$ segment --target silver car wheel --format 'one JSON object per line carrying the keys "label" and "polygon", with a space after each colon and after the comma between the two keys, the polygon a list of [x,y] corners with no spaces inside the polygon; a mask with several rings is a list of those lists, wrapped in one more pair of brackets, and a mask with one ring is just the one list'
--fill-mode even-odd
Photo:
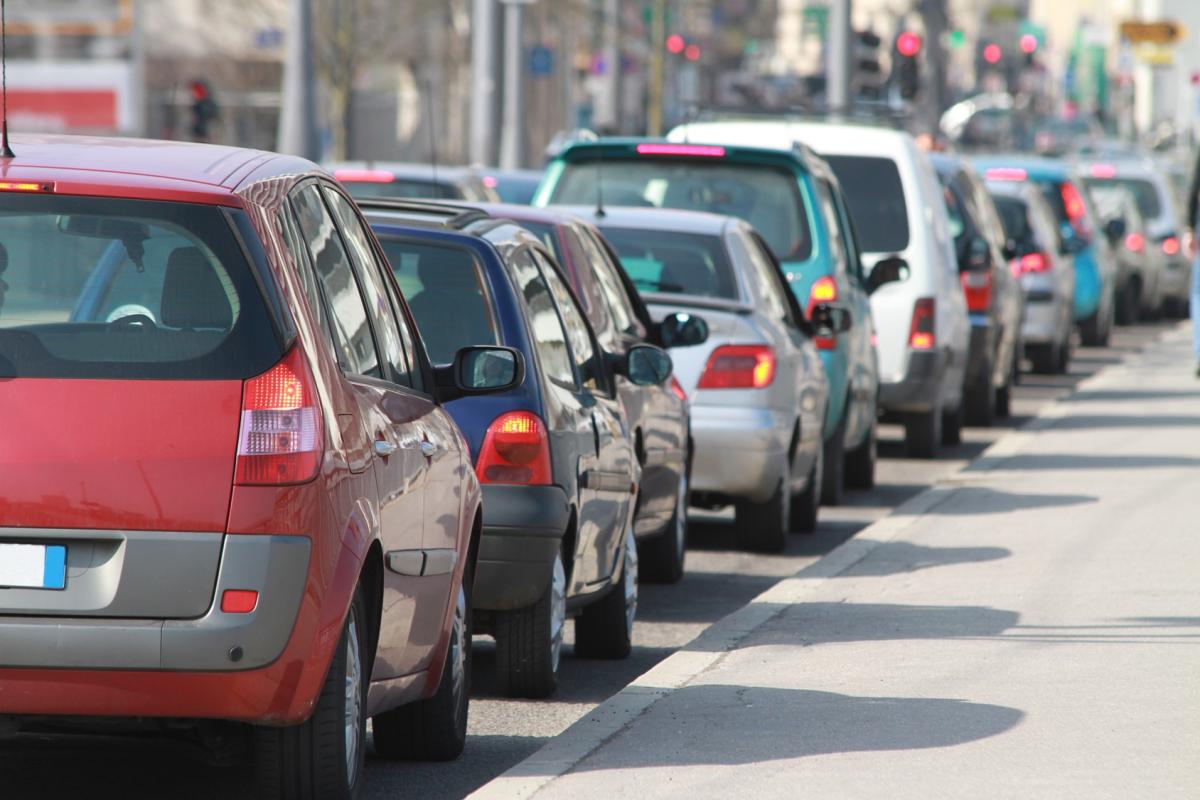
{"label": "silver car wheel", "polygon": [[626,533],[625,546],[625,559],[622,580],[623,591],[625,603],[625,612],[627,633],[631,639],[637,609],[638,597],[638,558],[636,540],[631,525]]}
{"label": "silver car wheel", "polygon": [[362,745],[362,664],[357,622],[351,610],[346,639],[345,668],[345,749],[348,784],[352,786],[356,781],[359,762],[359,752]]}
{"label": "silver car wheel", "polygon": [[683,560],[686,547],[688,480],[686,472],[681,471],[679,482],[675,512],[675,523],[672,535],[674,536],[676,553],[680,562]]}
{"label": "silver car wheel", "polygon": [[451,665],[451,676],[452,698],[453,705],[457,710],[466,700],[466,618],[467,610],[466,595],[464,589],[460,586],[456,601],[455,612],[451,635],[449,658]]}
{"label": "silver car wheel", "polygon": [[566,580],[562,557],[560,552],[555,559],[552,575],[550,606],[551,668],[552,672],[557,673],[561,658],[566,620]]}

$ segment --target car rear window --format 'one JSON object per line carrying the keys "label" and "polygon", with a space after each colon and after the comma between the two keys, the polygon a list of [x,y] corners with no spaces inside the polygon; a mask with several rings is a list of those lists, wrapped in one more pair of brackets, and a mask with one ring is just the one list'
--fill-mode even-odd
{"label": "car rear window", "polygon": [[1151,219],[1157,218],[1162,212],[1162,208],[1157,187],[1149,180],[1137,178],[1118,178],[1108,179],[1091,178],[1084,180],[1090,188],[1099,188],[1120,187],[1129,191],[1133,196],[1140,212],[1144,218]]}
{"label": "car rear window", "polygon": [[898,169],[894,161],[885,157],[825,156],[838,178],[847,201],[861,249],[866,252],[897,252],[905,250],[909,246],[910,236],[905,195]]}
{"label": "car rear window", "polygon": [[425,180],[398,178],[392,181],[342,181],[342,184],[352,197],[365,199],[374,198],[456,199],[464,199],[464,193],[453,185]]}
{"label": "car rear window", "polygon": [[478,262],[469,250],[459,247],[382,236],[380,240],[402,293],[407,301],[432,362],[436,364],[451,363],[460,348],[475,345],[497,345],[498,341],[494,319]]}
{"label": "car rear window", "polygon": [[619,256],[627,274],[637,288],[642,292],[679,294],[730,299],[738,299],[738,291],[722,238],[718,236],[665,231],[603,227],[603,233]]}
{"label": "car rear window", "polygon": [[994,197],[995,204],[1001,220],[1006,237],[1014,242],[1023,243],[1034,241],[1034,235],[1029,223],[1027,205],[1019,199],[1008,197]]}
{"label": "car rear window", "polygon": [[214,206],[152,201],[6,193],[0,196],[0,377],[217,380],[243,379],[265,371],[282,356],[282,345],[264,303],[255,275],[224,211]]}
{"label": "car rear window", "polygon": [[796,175],[784,169],[761,165],[748,165],[719,160],[663,159],[659,158],[621,159],[605,158],[601,160],[568,163],[554,189],[552,203],[585,205],[597,203],[599,191],[605,205],[652,207],[701,211],[742,218],[755,227],[781,261],[802,261],[811,257],[812,245],[808,216]]}

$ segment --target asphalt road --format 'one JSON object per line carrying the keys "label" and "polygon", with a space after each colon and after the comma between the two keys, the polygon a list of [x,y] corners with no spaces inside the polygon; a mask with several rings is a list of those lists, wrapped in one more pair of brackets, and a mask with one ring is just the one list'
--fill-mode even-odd
{"label": "asphalt road", "polygon": [[[1080,381],[1142,347],[1165,330],[1162,324],[1118,329],[1110,348],[1078,348],[1068,376],[1024,376],[1014,396],[1013,417],[988,430],[966,429],[963,445],[945,449],[938,460],[924,461],[903,459],[900,428],[883,426],[876,490],[848,493],[843,507],[823,509],[818,533],[794,537],[783,555],[762,556],[737,552],[728,519],[709,514],[692,526],[687,576],[676,586],[642,586],[633,655],[623,662],[606,662],[575,659],[568,646],[562,663],[559,694],[547,701],[518,701],[497,697],[491,677],[493,650],[489,640],[477,639],[469,743],[459,760],[444,764],[397,764],[370,759],[365,799],[405,797],[459,798],[508,769],[716,621],[744,605],[761,592],[825,554],[924,489],[967,464],[1003,433],[1023,425],[1046,402],[1068,394]],[[184,747],[168,743],[90,738],[21,739],[0,744],[0,796],[10,800],[76,798],[80,795],[217,800],[243,798],[249,769],[243,764],[215,766]]]}

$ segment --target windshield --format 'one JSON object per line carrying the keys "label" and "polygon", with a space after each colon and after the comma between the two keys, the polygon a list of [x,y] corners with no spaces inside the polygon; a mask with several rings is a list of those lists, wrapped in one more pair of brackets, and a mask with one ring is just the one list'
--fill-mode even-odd
{"label": "windshield", "polygon": [[1034,241],[1034,235],[1028,221],[1026,204],[1022,201],[1013,197],[994,197],[995,204],[1000,216],[1006,237],[1016,243],[1029,243]]}
{"label": "windshield", "polygon": [[1132,195],[1142,216],[1149,219],[1157,218],[1161,214],[1162,209],[1157,188],[1151,181],[1139,178],[1115,178],[1111,179],[1089,178],[1084,180],[1088,186],[1094,189],[1105,189],[1119,187],[1128,190]]}
{"label": "windshield", "polygon": [[212,206],[133,200],[0,193],[0,377],[20,377],[175,379],[245,379],[268,368],[283,354],[250,267],[222,211]]}
{"label": "windshield", "polygon": [[[556,204],[591,205],[596,204],[600,191],[604,205],[667,208],[708,212],[742,218],[755,227],[781,261],[802,261],[811,257],[812,247],[808,219],[796,176],[783,169],[758,165],[747,165],[718,160],[705,161],[645,158],[641,159],[607,159],[567,163],[553,191],[552,202]],[[603,185],[597,187],[598,176]]]}
{"label": "windshield", "polygon": [[616,251],[629,277],[640,292],[667,293],[730,299],[739,299],[738,289],[720,236],[652,230],[626,229],[605,227],[602,232]]}
{"label": "windshield", "polygon": [[896,164],[891,159],[882,157],[826,156],[826,160],[837,175],[847,201],[861,248],[864,252],[885,253],[901,252],[908,247],[910,236],[904,190]]}
{"label": "windshield", "polygon": [[458,247],[381,236],[381,244],[423,339],[430,359],[435,364],[451,363],[459,349],[474,345],[497,345],[498,341],[492,314],[477,261],[469,251]]}

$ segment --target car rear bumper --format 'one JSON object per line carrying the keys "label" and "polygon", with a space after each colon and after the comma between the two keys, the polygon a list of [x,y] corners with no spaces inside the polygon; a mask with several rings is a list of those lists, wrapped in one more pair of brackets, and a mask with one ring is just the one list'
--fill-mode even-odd
{"label": "car rear bumper", "polygon": [[483,503],[483,527],[477,560],[472,601],[474,608],[482,610],[509,610],[527,607],[537,602],[548,585],[555,556],[559,551],[570,517],[570,509],[566,493],[560,486],[533,486],[486,484],[482,487]]}
{"label": "car rear bumper", "polygon": [[692,410],[692,432],[695,450],[692,470],[691,487],[693,491],[758,502],[764,502],[774,493],[784,469],[795,417],[773,409],[756,407],[693,405]]}
{"label": "car rear bumper", "polygon": [[1167,258],[1160,280],[1160,292],[1162,297],[1185,301],[1190,295],[1191,265],[1187,259]]}
{"label": "car rear bumper", "polygon": [[925,412],[933,409],[942,393],[942,381],[945,368],[945,356],[943,351],[910,352],[908,371],[903,380],[896,382],[880,382],[880,407],[887,412]]}
{"label": "car rear bumper", "polygon": [[966,377],[967,384],[974,386],[980,380],[992,381],[995,373],[994,362],[997,350],[998,328],[987,314],[972,314],[970,318],[971,323]]}
{"label": "car rear bumper", "polygon": [[1031,296],[1025,307],[1025,314],[1022,325],[1022,339],[1027,344],[1058,343],[1063,337],[1061,318],[1062,311],[1059,301],[1051,299],[1047,301],[1034,300]]}

